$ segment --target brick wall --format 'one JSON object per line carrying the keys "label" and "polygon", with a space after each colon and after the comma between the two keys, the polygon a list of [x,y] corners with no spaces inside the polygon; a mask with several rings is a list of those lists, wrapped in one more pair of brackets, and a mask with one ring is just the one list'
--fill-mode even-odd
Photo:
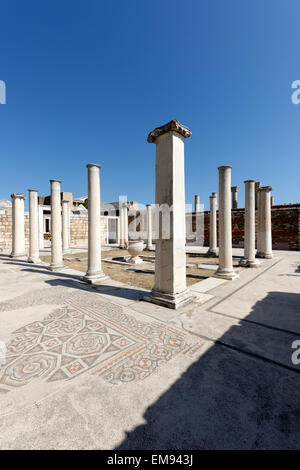
{"label": "brick wall", "polygon": [[[70,217],[70,246],[88,246],[88,217],[87,213],[76,214],[72,213]],[[106,217],[101,217],[101,243],[106,245],[107,237],[107,228]]]}
{"label": "brick wall", "polygon": [[[300,250],[300,204],[290,204],[292,205],[272,206],[272,235],[273,249],[290,250]],[[244,241],[244,208],[232,210],[232,240],[233,246],[237,247],[239,246],[243,247]],[[209,246],[209,211],[204,211],[204,246]],[[195,218],[195,214],[193,214],[193,222]],[[256,222],[257,220],[257,210],[256,212]],[[218,219],[218,211],[217,213],[217,221]],[[195,224],[193,224],[193,231]]]}

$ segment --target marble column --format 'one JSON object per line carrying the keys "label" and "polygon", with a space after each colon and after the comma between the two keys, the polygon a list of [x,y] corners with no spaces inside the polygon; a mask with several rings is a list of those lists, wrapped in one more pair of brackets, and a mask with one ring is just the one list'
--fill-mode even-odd
{"label": "marble column", "polygon": [[63,253],[67,253],[69,250],[69,201],[63,199],[62,204],[62,249]]}
{"label": "marble column", "polygon": [[126,248],[129,239],[128,236],[128,209],[129,211],[128,204],[126,203],[124,203],[123,207],[124,215],[124,219],[123,217],[124,223],[124,244]]}
{"label": "marble column", "polygon": [[185,225],[185,193],[184,170],[184,140],[191,136],[191,131],[176,120],[172,120],[168,123],[153,130],[148,136],[148,142],[156,144],[155,194],[156,210],[168,208],[170,222],[167,228],[161,210],[159,216],[158,238],[156,242],[155,271],[155,284],[149,297],[144,299],[169,308],[176,309],[193,300],[194,296],[186,286],[186,264],[185,241],[186,234]]}
{"label": "marble column", "polygon": [[271,207],[274,206],[274,202],[275,204],[274,200],[274,196],[271,196]]}
{"label": "marble column", "polygon": [[120,248],[124,249],[125,248],[124,231],[124,217],[123,202],[120,201],[119,204],[119,229],[120,237],[119,235],[120,241]]}
{"label": "marble column", "polygon": [[255,182],[255,209],[258,209],[258,203],[259,193],[258,189],[262,187],[262,183],[260,182]]}
{"label": "marble column", "polygon": [[230,192],[231,190],[231,166],[222,166],[218,168],[219,172],[219,246],[219,267],[213,277],[217,277],[231,280],[239,276],[233,271],[232,251],[232,231],[231,208]]}
{"label": "marble column", "polygon": [[210,235],[209,237],[210,241],[208,253],[206,254],[212,257],[217,257],[218,253],[217,242],[217,193],[215,192],[214,191],[210,197]]}
{"label": "marble column", "polygon": [[33,189],[29,189],[29,249],[29,253],[28,262],[33,263],[37,263],[41,262],[39,255],[39,213],[38,198],[38,194],[37,190]]}
{"label": "marble column", "polygon": [[256,256],[259,258],[264,258],[269,259],[273,258],[272,247],[272,235],[271,212],[271,208],[270,193],[272,190],[272,186],[266,186],[259,189],[258,224],[258,248]]}
{"label": "marble column", "polygon": [[152,238],[152,209],[151,204],[147,204],[147,243],[146,248],[147,250],[151,250],[153,249]]}
{"label": "marble column", "polygon": [[96,164],[87,164],[88,172],[88,251],[88,268],[83,280],[89,283],[95,283],[103,280],[107,278],[102,270],[101,257],[101,229],[100,206],[100,165]]}
{"label": "marble column", "polygon": [[199,211],[200,213],[200,195],[195,195],[194,198],[194,212],[198,213]]}
{"label": "marble column", "polygon": [[12,202],[12,251],[9,257],[16,258],[26,256],[25,247],[25,238],[24,215],[24,201],[26,198],[26,196],[19,194],[11,194]]}
{"label": "marble column", "polygon": [[244,257],[241,259],[240,264],[241,266],[252,267],[257,267],[259,264],[255,257],[255,180],[244,180],[245,186],[245,205],[244,228]]}
{"label": "marble column", "polygon": [[62,228],[61,205],[61,181],[57,180],[50,180],[51,190],[51,263],[48,267],[49,270],[54,271],[58,270],[64,267],[63,263],[62,252]]}
{"label": "marble column", "polygon": [[234,209],[238,208],[238,196],[239,186],[233,186],[231,187],[232,199],[232,209]]}

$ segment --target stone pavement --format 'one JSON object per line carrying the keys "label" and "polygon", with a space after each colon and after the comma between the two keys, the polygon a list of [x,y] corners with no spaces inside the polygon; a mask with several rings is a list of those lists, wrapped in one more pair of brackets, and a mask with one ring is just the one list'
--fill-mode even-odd
{"label": "stone pavement", "polygon": [[[0,367],[0,449],[200,449],[247,448],[294,449],[300,446],[299,366],[292,363],[292,342],[300,339],[300,253],[276,251],[273,260],[263,260],[259,268],[241,270],[239,279],[234,281],[211,279],[192,286],[199,300],[177,312],[141,300],[146,291],[109,280],[100,286],[89,286],[82,283],[78,272],[66,269],[59,273],[47,271],[44,264],[32,266],[23,261],[15,261],[0,253],[0,341],[6,342],[6,359]],[[241,255],[241,250],[234,250],[234,254]]]}

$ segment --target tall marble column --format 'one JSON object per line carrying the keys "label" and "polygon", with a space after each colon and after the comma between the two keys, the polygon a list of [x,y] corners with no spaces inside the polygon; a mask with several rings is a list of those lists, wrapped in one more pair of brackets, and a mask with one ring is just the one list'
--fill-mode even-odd
{"label": "tall marble column", "polygon": [[232,209],[234,209],[238,208],[238,196],[239,186],[233,186],[231,187],[232,199]]}
{"label": "tall marble column", "polygon": [[270,193],[272,190],[272,186],[266,186],[259,189],[258,224],[258,248],[256,256],[259,258],[264,258],[269,259],[273,258],[272,247],[272,233],[271,214],[271,210]]}
{"label": "tall marble column", "polygon": [[255,209],[258,209],[258,204],[259,192],[259,188],[263,187],[261,182],[255,182]]}
{"label": "tall marble column", "polygon": [[58,270],[64,267],[63,263],[62,252],[62,228],[61,205],[61,181],[57,180],[50,180],[51,190],[51,262],[47,269],[54,271]]}
{"label": "tall marble column", "polygon": [[200,195],[195,195],[194,198],[194,210],[196,213],[200,212]]}
{"label": "tall marble column", "polygon": [[271,207],[274,206],[275,202],[274,200],[274,196],[271,196]]}
{"label": "tall marble column", "polygon": [[215,192],[214,191],[210,197],[210,230],[209,239],[210,241],[208,253],[206,254],[212,257],[217,257],[218,253],[217,242],[217,193]]}
{"label": "tall marble column", "polygon": [[119,204],[119,229],[120,237],[119,235],[120,241],[120,248],[124,249],[125,248],[124,229],[124,217],[123,202],[120,201]]}
{"label": "tall marble column", "polygon": [[226,279],[233,279],[237,277],[237,274],[233,271],[232,250],[232,231],[231,208],[230,194],[231,190],[231,166],[222,166],[218,168],[219,172],[219,246],[219,267],[213,277],[220,277]]}
{"label": "tall marble column", "polygon": [[152,209],[151,204],[147,204],[147,244],[146,249],[151,250],[153,249],[152,238]]}
{"label": "tall marble column", "polygon": [[144,299],[166,307],[176,309],[193,300],[193,296],[186,285],[185,220],[185,194],[184,171],[184,140],[191,136],[191,131],[176,120],[172,120],[168,123],[153,130],[148,136],[148,143],[156,143],[155,196],[156,208],[167,207],[170,211],[170,227],[166,227],[163,221],[163,215],[160,211],[159,221],[158,238],[156,242],[155,283],[150,296]]}
{"label": "tall marble column", "polygon": [[41,261],[39,257],[39,215],[38,198],[38,194],[37,190],[33,189],[29,189],[29,249],[29,253],[28,262],[33,263],[38,263]]}
{"label": "tall marble column", "polygon": [[26,256],[25,247],[25,239],[24,216],[24,201],[26,198],[26,196],[19,194],[11,194],[12,202],[12,251],[9,257],[16,258]]}
{"label": "tall marble column", "polygon": [[100,165],[96,164],[87,164],[88,172],[88,202],[89,200],[88,209],[88,268],[83,280],[89,283],[95,283],[107,278],[102,270],[101,257],[101,229],[100,206]]}
{"label": "tall marble column", "polygon": [[240,263],[241,266],[252,267],[257,267],[259,264],[255,258],[255,180],[244,180],[245,186],[245,205],[244,228],[244,256]]}
{"label": "tall marble column", "polygon": [[63,199],[62,204],[62,249],[63,253],[67,253],[69,250],[69,201]]}

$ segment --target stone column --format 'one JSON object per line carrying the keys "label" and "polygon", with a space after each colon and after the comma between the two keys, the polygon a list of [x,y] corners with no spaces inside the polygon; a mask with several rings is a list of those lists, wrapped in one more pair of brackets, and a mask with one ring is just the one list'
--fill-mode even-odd
{"label": "stone column", "polygon": [[119,202],[119,222],[120,240],[120,248],[124,249],[125,248],[124,233],[124,216],[123,203],[121,202]]}
{"label": "stone column", "polygon": [[258,250],[256,256],[259,258],[264,258],[269,259],[273,258],[272,247],[272,238],[271,215],[271,210],[270,193],[272,190],[272,186],[267,186],[259,189],[258,224]]}
{"label": "stone column", "polygon": [[238,196],[239,186],[233,186],[232,188],[231,186],[232,200],[232,209],[234,209],[238,208]]}
{"label": "stone column", "polygon": [[62,204],[62,249],[63,253],[67,253],[69,250],[69,201],[63,199]]}
{"label": "stone column", "polygon": [[25,247],[25,239],[24,216],[24,201],[26,198],[26,196],[19,194],[11,194],[12,202],[12,251],[9,257],[16,258],[26,256]]}
{"label": "stone column", "polygon": [[274,206],[274,196],[271,196],[271,207]]}
{"label": "stone column", "polygon": [[124,240],[125,246],[127,246],[128,240],[128,213],[129,209],[128,204],[126,201],[124,204]]}
{"label": "stone column", "polygon": [[208,253],[206,254],[212,257],[217,257],[218,254],[217,243],[217,193],[215,192],[214,191],[210,197],[210,241]]}
{"label": "stone column", "polygon": [[57,180],[50,180],[51,190],[51,263],[48,267],[49,270],[54,271],[58,270],[64,267],[63,263],[62,252],[62,228],[61,205],[61,197],[60,195],[61,181]]}
{"label": "stone column", "polygon": [[240,266],[253,267],[257,267],[259,264],[255,258],[255,180],[244,180],[245,186],[245,205],[244,228],[244,258],[240,262]]}
{"label": "stone column", "polygon": [[86,274],[83,278],[83,280],[89,283],[95,283],[107,278],[102,270],[101,259],[101,229],[100,206],[100,165],[96,164],[87,164],[88,172],[88,202],[89,200],[88,209],[88,268]]}
{"label": "stone column", "polygon": [[222,166],[218,168],[219,172],[219,267],[213,277],[220,277],[226,279],[233,279],[237,277],[237,274],[233,271],[232,252],[232,231],[231,208],[230,193],[231,189],[231,166]]}
{"label": "stone column", "polygon": [[29,253],[28,262],[33,263],[37,263],[41,262],[39,255],[39,213],[38,198],[38,194],[37,190],[29,189],[29,249]]}
{"label": "stone column", "polygon": [[194,206],[195,204],[194,210],[196,213],[200,212],[200,197],[199,195],[195,195],[194,198]]}
{"label": "stone column", "polygon": [[258,209],[258,203],[259,193],[258,189],[262,187],[262,183],[260,182],[256,182],[255,185],[255,209]]}
{"label": "stone column", "polygon": [[42,208],[40,204],[38,207],[39,215],[39,250],[44,249],[44,225],[43,210],[43,206]]}
{"label": "stone column", "polygon": [[[153,130],[148,136],[148,143],[156,143],[155,198],[157,212],[160,208],[158,236],[156,243],[155,278],[155,283],[150,296],[144,299],[166,307],[176,309],[193,300],[194,296],[190,292],[186,284],[185,221],[185,195],[184,172],[184,139],[191,136],[191,131],[176,120],[172,120],[168,123]],[[163,220],[162,209],[168,208],[168,215],[170,215],[170,224]]]}
{"label": "stone column", "polygon": [[152,209],[151,204],[147,204],[147,244],[146,249],[151,250],[153,249],[152,238]]}

